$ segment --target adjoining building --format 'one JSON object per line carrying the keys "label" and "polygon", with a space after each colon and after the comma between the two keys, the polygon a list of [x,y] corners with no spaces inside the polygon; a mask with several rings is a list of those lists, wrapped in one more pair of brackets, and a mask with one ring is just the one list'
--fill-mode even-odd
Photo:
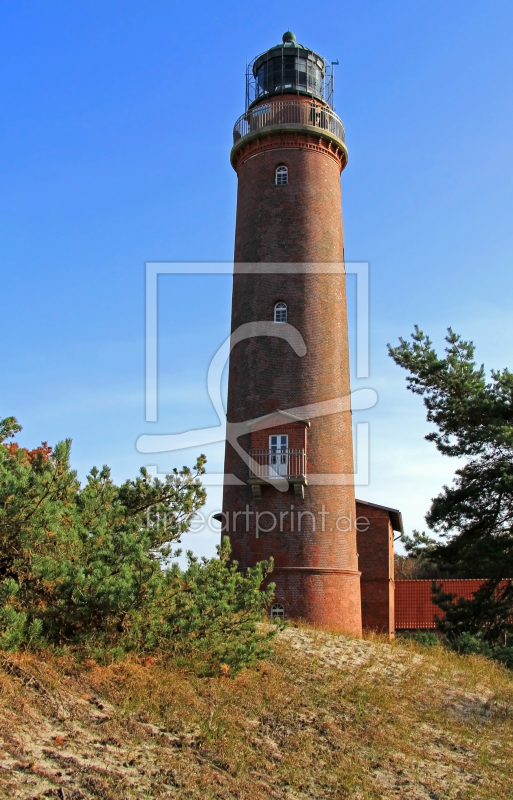
{"label": "adjoining building", "polygon": [[402,515],[399,510],[356,499],[357,523],[357,542],[361,584],[362,628],[368,630],[373,630],[382,634],[387,634],[392,638],[395,634],[394,533],[403,533]]}

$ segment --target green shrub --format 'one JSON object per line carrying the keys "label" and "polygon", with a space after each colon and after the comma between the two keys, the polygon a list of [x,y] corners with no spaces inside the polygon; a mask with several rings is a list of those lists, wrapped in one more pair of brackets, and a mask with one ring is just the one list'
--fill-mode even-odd
{"label": "green shrub", "polygon": [[464,633],[449,643],[451,648],[460,654],[473,655],[481,655],[498,661],[510,669],[513,669],[513,648],[506,645],[498,644],[491,644],[478,635]]}
{"label": "green shrub", "polygon": [[438,646],[440,643],[439,639],[433,631],[426,631],[418,629],[414,632],[403,632],[399,634],[400,638],[413,642],[424,647],[431,647]]}
{"label": "green shrub", "polygon": [[417,630],[413,637],[414,641],[419,644],[425,647],[431,647],[438,646],[440,643],[438,638],[433,631],[425,631]]}
{"label": "green shrub", "polygon": [[479,636],[468,633],[463,633],[455,639],[451,641],[451,648],[461,654],[474,655],[483,655],[489,657],[493,657],[493,650],[491,646]]}
{"label": "green shrub", "polygon": [[[107,467],[92,469],[83,488],[69,464],[70,441],[62,442],[53,450],[45,445],[31,452],[14,445],[0,444],[0,644],[5,649],[48,646],[69,648],[109,660],[126,652],[147,653],[158,651],[194,664],[204,673],[224,665],[234,672],[266,652],[269,634],[260,633],[257,626],[273,597],[273,584],[263,591],[260,587],[273,567],[266,561],[243,573],[230,558],[228,539],[219,549],[218,558],[198,560],[189,552],[187,567],[183,572],[172,559],[179,553],[172,550],[207,497],[199,479],[204,472],[205,456],[199,457],[194,472],[187,468],[175,470],[162,481],[151,478],[144,468],[135,480],[116,486]],[[12,417],[0,422],[0,433],[20,428]]]}

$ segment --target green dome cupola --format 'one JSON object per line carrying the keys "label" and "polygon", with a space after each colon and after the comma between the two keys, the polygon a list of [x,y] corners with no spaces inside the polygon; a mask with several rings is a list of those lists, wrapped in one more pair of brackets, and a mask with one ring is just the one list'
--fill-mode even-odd
{"label": "green dome cupola", "polygon": [[252,74],[248,76],[254,80],[254,95],[253,102],[275,95],[286,94],[308,95],[320,100],[324,99],[324,87],[327,65],[325,59],[310,49],[297,42],[295,34],[289,30],[283,34],[281,43],[276,45],[256,58],[249,66]]}

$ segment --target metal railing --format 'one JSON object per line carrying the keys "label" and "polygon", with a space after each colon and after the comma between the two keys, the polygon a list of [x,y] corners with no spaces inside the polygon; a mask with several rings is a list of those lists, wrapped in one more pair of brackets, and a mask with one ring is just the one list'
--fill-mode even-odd
{"label": "metal railing", "polygon": [[252,460],[250,471],[250,478],[254,478],[271,479],[280,477],[284,477],[288,479],[306,477],[306,454],[304,449],[288,449],[284,450],[251,450],[249,454]]}
{"label": "metal railing", "polygon": [[234,145],[244,136],[267,127],[283,124],[293,124],[311,126],[328,132],[342,141],[345,142],[345,133],[343,124],[339,117],[329,108],[315,102],[281,101],[269,102],[252,108],[239,117],[234,126],[233,133]]}

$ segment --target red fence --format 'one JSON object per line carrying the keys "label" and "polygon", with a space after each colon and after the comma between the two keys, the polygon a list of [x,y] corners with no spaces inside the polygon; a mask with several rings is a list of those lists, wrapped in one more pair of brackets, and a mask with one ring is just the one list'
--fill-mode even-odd
{"label": "red fence", "polygon": [[[441,611],[432,601],[432,580],[395,580],[395,630],[436,629],[436,618],[443,615]],[[466,599],[472,599],[476,591],[485,583],[487,579],[442,579],[435,582],[443,585],[443,592],[455,594],[457,598],[462,597]],[[504,580],[500,585],[504,587],[508,581]]]}

